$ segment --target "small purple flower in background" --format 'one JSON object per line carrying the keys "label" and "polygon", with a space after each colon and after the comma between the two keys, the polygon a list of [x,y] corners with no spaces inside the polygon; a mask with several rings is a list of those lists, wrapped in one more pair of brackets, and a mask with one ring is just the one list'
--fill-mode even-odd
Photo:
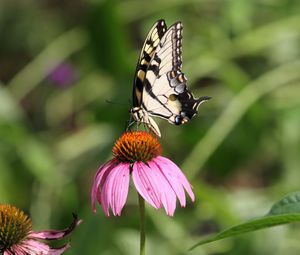
{"label": "small purple flower in background", "polygon": [[61,254],[70,247],[69,243],[58,248],[52,248],[41,240],[58,240],[63,238],[72,232],[81,222],[81,220],[78,220],[77,216],[73,215],[73,221],[69,227],[63,230],[57,230],[37,231],[39,232],[32,231],[32,224],[31,220],[24,212],[13,206],[4,204],[0,204],[0,254],[9,255],[57,255]]}
{"label": "small purple flower in background", "polygon": [[77,77],[76,71],[72,65],[68,63],[61,63],[56,66],[55,66],[53,70],[49,73],[48,78],[50,81],[52,83],[60,87],[66,87],[72,84],[76,81]]}
{"label": "small purple flower in background", "polygon": [[138,192],[144,200],[157,209],[163,207],[169,216],[173,216],[176,206],[176,198],[178,198],[181,206],[185,208],[186,202],[185,192],[186,190],[193,202],[195,198],[191,186],[177,165],[167,158],[160,156],[161,152],[161,146],[158,140],[147,132],[141,131],[125,132],[116,143],[112,151],[115,157],[100,167],[95,176],[91,193],[92,207],[94,212],[96,212],[95,202],[99,202],[106,216],[110,216],[110,207],[114,216],[120,216],[127,199],[130,177],[132,173],[133,182]]}

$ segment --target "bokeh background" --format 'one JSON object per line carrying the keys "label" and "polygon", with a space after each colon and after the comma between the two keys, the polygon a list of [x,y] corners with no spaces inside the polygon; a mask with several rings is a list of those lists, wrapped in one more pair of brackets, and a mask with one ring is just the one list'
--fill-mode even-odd
{"label": "bokeh background", "polygon": [[179,208],[173,218],[167,217],[163,211],[147,207],[147,254],[234,254],[238,255],[281,254],[298,255],[300,251],[300,226],[296,224],[256,232],[206,245],[191,252],[186,250],[203,236],[267,213],[271,205],[289,192],[299,190],[300,176],[300,2],[296,0],[213,0],[131,1],[79,0],[50,0],[36,1],[0,0],[0,202],[14,204],[32,216],[35,229],[64,228],[72,221],[71,212],[77,212],[84,222],[71,237],[72,247],[66,254],[138,254],[139,243],[137,199],[133,186],[122,216],[106,218],[100,209],[93,215],[90,206],[90,187],[98,166],[112,157],[111,149],[115,141],[124,130],[129,116],[133,77],[138,55],[148,30],[157,19],[164,18],[169,26],[180,19],[184,26],[183,53],[183,70],[188,78],[190,87],[196,96],[213,96],[212,100],[200,107],[199,114],[187,125],[178,127],[158,120],[162,133],[161,141],[165,154],[181,167],[193,185],[197,200],[183,209]]}

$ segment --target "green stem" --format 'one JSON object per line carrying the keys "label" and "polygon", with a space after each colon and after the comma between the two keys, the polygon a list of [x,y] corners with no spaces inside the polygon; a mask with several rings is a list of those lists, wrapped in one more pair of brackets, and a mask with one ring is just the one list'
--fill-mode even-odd
{"label": "green stem", "polygon": [[145,240],[146,242],[145,233],[145,202],[143,198],[138,194],[139,202],[140,221],[140,255],[145,255]]}

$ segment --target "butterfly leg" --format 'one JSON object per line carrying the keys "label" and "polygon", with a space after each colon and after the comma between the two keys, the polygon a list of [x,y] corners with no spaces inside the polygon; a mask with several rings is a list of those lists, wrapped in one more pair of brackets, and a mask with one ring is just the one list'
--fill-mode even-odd
{"label": "butterfly leg", "polygon": [[134,120],[130,119],[128,122],[128,124],[126,128],[126,131],[129,131],[131,127],[132,127],[135,122]]}
{"label": "butterfly leg", "polygon": [[148,115],[144,118],[144,121],[143,122],[146,127],[156,135],[159,137],[161,137],[161,134],[158,126],[154,120]]}

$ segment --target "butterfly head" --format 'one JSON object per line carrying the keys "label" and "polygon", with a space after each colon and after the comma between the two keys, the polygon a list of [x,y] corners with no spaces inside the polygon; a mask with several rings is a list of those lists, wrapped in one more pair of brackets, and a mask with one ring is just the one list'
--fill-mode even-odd
{"label": "butterfly head", "polygon": [[182,115],[177,115],[175,118],[175,125],[179,125],[187,123],[190,119],[186,116],[185,117],[185,113],[180,114]]}

